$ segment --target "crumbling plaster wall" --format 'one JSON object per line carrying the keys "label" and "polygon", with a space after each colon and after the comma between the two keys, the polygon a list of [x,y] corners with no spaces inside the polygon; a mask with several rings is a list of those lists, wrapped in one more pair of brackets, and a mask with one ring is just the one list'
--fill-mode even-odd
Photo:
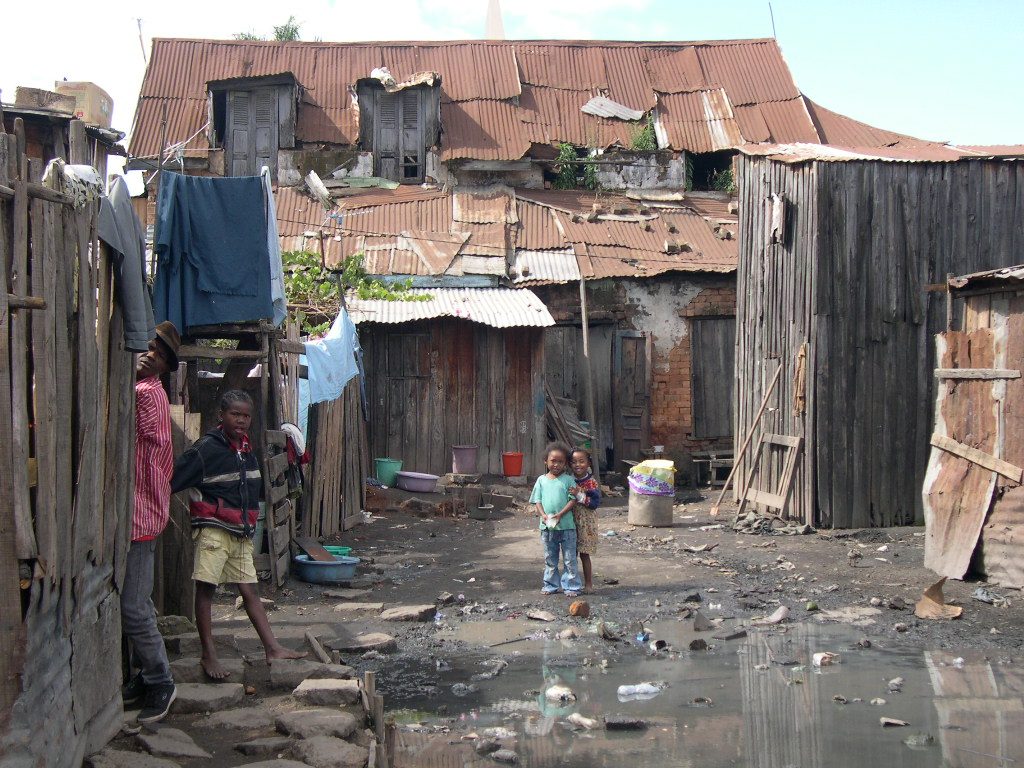
{"label": "crumbling plaster wall", "polygon": [[683,153],[676,154],[669,151],[647,152],[617,151],[608,151],[598,157],[602,164],[596,166],[598,183],[602,189],[684,189],[686,185],[686,165]]}
{"label": "crumbling plaster wall", "polygon": [[322,179],[346,177],[366,178],[373,175],[373,153],[360,151],[352,147],[323,149],[319,148],[311,149],[280,150],[278,154],[278,183],[283,186],[295,186],[301,184],[305,175],[314,170]]}
{"label": "crumbling plaster wall", "polygon": [[[705,275],[674,273],[651,278],[614,278],[587,282],[588,314],[591,324],[610,323],[617,328],[649,332],[652,336],[653,355],[650,400],[651,444],[665,445],[667,454],[676,461],[681,481],[692,478],[694,468],[690,459],[694,451],[731,448],[731,439],[702,439],[693,437],[692,351],[688,319],[699,317],[733,316],[736,310],[735,275]],[[541,286],[534,289],[558,323],[577,323],[581,321],[578,284],[558,286]],[[594,370],[595,376],[612,375],[608,372]]]}

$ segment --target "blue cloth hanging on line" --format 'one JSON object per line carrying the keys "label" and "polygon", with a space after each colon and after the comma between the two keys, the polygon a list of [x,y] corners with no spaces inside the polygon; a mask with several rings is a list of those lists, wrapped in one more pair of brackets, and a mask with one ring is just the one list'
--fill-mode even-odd
{"label": "blue cloth hanging on line", "polygon": [[360,349],[356,329],[346,310],[343,307],[324,339],[305,343],[305,356],[308,370],[309,392],[309,404],[312,405],[320,402],[334,400],[341,396],[346,384],[359,373],[356,357]]}
{"label": "blue cloth hanging on line", "polygon": [[267,223],[263,182],[260,177],[192,177],[163,171],[160,180],[157,216],[157,272],[154,295],[156,321],[170,320],[185,333],[194,326],[248,322],[271,318],[273,314]]}

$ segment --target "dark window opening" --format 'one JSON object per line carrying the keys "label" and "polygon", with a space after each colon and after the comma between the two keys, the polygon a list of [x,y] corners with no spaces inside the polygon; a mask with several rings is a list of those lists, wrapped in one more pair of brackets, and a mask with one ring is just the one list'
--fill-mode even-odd
{"label": "dark window opening", "polygon": [[732,192],[732,162],[734,153],[726,151],[707,153],[687,154],[689,177],[689,186],[692,190],[701,191],[709,191]]}

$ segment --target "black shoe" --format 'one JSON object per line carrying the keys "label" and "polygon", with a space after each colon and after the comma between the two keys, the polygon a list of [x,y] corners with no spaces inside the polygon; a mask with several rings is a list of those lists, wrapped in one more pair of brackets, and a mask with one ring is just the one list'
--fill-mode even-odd
{"label": "black shoe", "polygon": [[152,723],[159,722],[167,715],[172,704],[176,697],[176,687],[173,683],[164,685],[152,686],[148,688],[142,708],[137,717],[138,723]]}
{"label": "black shoe", "polygon": [[121,689],[123,704],[127,705],[132,704],[140,700],[145,695],[147,687],[142,678],[142,674],[138,673],[129,680]]}

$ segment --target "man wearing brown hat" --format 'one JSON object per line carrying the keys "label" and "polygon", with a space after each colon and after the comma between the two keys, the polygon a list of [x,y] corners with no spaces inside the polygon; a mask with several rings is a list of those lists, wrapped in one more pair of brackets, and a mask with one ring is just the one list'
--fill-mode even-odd
{"label": "man wearing brown hat", "polygon": [[134,511],[130,546],[121,596],[122,628],[131,645],[133,666],[139,670],[122,689],[124,704],[143,701],[137,720],[142,723],[157,722],[167,715],[176,693],[163,640],[157,628],[155,609],[151,599],[154,577],[155,541],[168,523],[173,458],[169,402],[160,377],[178,368],[179,333],[171,322],[163,322],[156,326],[155,337],[149,341],[148,351],[140,355],[136,368],[136,431]]}

